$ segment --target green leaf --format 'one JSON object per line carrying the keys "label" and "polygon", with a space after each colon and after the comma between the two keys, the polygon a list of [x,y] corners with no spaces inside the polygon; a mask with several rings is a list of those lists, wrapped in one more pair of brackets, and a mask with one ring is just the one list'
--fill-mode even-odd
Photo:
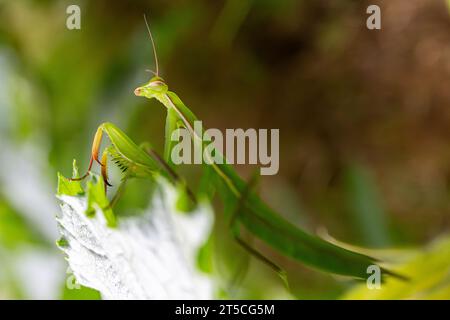
{"label": "green leaf", "polygon": [[[85,194],[83,189],[80,181],[68,180],[70,179],[65,178],[62,174],[58,173],[58,180],[57,195],[67,195],[72,196],[81,195]],[[78,168],[76,162],[76,160],[73,160],[73,175],[74,179],[79,177]]]}
{"label": "green leaf", "polygon": [[67,300],[98,300],[102,299],[100,294],[97,290],[80,285],[79,288],[77,288],[69,289],[67,285],[64,286],[64,287],[62,299]]}
{"label": "green leaf", "polygon": [[214,244],[213,238],[211,235],[209,238],[202,247],[198,250],[197,263],[198,268],[202,271],[206,273],[212,273],[214,268],[213,267],[213,262],[211,258],[213,256]]}
{"label": "green leaf", "polygon": [[178,195],[176,201],[176,208],[178,211],[187,213],[190,212],[194,209],[196,204],[193,201],[189,194],[185,184],[180,182],[177,186]]}
{"label": "green leaf", "polygon": [[392,258],[405,260],[396,267],[396,271],[409,277],[409,281],[400,281],[394,278],[388,278],[381,285],[381,289],[370,289],[364,284],[358,285],[344,295],[342,299],[443,299],[447,300],[450,299],[450,237],[439,239],[427,247],[419,250],[415,250],[412,254],[403,250],[399,250],[386,254]]}
{"label": "green leaf", "polygon": [[99,177],[93,175],[91,180],[87,184],[87,201],[86,216],[94,216],[99,209],[104,215],[108,226],[112,228],[116,227],[117,224],[116,219],[105,192],[105,185],[103,179],[99,179]]}
{"label": "green leaf", "polygon": [[60,239],[56,241],[56,245],[61,248],[66,248],[70,245],[69,244],[66,238],[62,237]]}

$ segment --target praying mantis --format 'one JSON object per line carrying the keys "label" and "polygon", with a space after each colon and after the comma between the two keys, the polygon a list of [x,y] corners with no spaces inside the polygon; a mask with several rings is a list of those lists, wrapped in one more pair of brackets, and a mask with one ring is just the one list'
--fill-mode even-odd
{"label": "praying mantis", "polygon": [[[367,271],[368,267],[377,263],[376,259],[338,246],[306,232],[286,220],[262,201],[259,197],[225,160],[218,163],[212,160],[207,164],[203,164],[204,171],[209,175],[209,183],[217,185],[221,197],[226,206],[234,208],[233,214],[228,214],[231,231],[236,240],[248,250],[280,272],[280,268],[244,242],[240,237],[241,227],[264,243],[283,254],[310,267],[334,274],[348,276],[360,279],[366,279],[368,275]],[[91,170],[94,161],[100,164],[105,187],[110,186],[108,179],[107,168],[108,158],[112,159],[123,172],[126,178],[137,177],[150,178],[157,174],[162,174],[174,183],[184,185],[183,180],[179,178],[173,169],[170,156],[173,145],[171,134],[175,129],[182,127],[188,130],[194,143],[204,144],[201,133],[196,132],[193,127],[194,121],[199,120],[196,116],[168,86],[164,79],[159,76],[158,61],[156,49],[150,29],[144,16],[152,45],[156,67],[154,75],[148,82],[134,90],[135,96],[158,100],[167,110],[165,133],[165,141],[164,156],[160,157],[154,150],[137,145],[125,133],[112,123],[103,123],[98,127],[93,141],[88,171],[80,178],[71,178],[76,181],[86,178]],[[100,158],[100,147],[102,138],[105,133],[111,142],[111,146],[105,148]],[[383,275],[390,275],[400,278],[404,277],[382,267]],[[216,159],[223,156],[215,149]],[[189,192],[190,198],[195,201],[193,194]]]}

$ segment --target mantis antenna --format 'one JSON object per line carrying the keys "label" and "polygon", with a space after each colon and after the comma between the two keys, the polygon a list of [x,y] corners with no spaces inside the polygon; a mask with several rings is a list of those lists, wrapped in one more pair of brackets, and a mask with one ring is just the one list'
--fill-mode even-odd
{"label": "mantis antenna", "polygon": [[148,32],[152,45],[152,47],[154,55],[156,67],[156,72],[150,71],[151,72],[155,74],[157,76],[159,76],[159,66],[157,54],[155,45],[154,41],[149,25],[147,21],[146,15],[144,13],[144,19]]}

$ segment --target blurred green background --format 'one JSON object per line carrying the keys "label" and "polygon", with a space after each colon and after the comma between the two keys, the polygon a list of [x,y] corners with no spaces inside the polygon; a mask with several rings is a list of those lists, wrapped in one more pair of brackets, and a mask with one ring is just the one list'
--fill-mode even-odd
{"label": "blurred green background", "polygon": [[[126,1],[52,1],[0,0],[0,298],[99,298],[97,293],[88,289],[70,290],[72,278],[63,257],[54,244],[58,236],[54,217],[59,208],[55,194],[57,171],[70,176],[73,158],[77,158],[81,169],[87,166],[91,141],[96,128],[103,121],[113,121],[137,142],[148,141],[162,151],[165,111],[157,102],[134,97],[133,89],[151,77],[144,69],[154,69],[154,61],[142,14],[147,13],[157,46],[162,77],[209,128],[280,128],[280,170],[278,174],[261,178],[259,188],[264,199],[289,219],[312,232],[326,232],[341,241],[374,249],[399,248],[415,250],[448,233],[450,226],[450,60],[450,15],[445,0],[335,1],[320,0]],[[226,298],[339,298],[356,283],[311,270],[278,255],[259,243],[254,243],[288,271],[291,292],[268,267],[253,259],[236,286],[234,280],[243,260],[235,258],[237,250],[243,258],[246,254],[234,244],[218,211],[215,246]],[[382,30],[366,29],[366,7],[371,4],[379,4],[382,11]],[[72,3],[81,7],[81,30],[67,30],[66,9]],[[140,205],[147,195],[145,188],[131,186],[121,206]],[[236,166],[242,176],[249,178],[256,167]],[[194,181],[199,170],[184,168],[185,175]]]}

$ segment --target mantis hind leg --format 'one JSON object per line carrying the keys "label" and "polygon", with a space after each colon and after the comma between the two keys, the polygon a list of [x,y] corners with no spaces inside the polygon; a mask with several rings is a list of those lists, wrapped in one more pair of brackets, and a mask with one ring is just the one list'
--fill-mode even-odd
{"label": "mantis hind leg", "polygon": [[[277,274],[282,280],[287,289],[290,290],[286,271],[259,251],[246,242],[240,235],[240,229],[239,216],[241,212],[245,205],[249,192],[256,182],[256,175],[254,175],[248,184],[246,188],[239,199],[235,210],[230,218],[230,226],[231,232],[236,242],[251,255],[268,266],[277,273]],[[253,214],[250,210],[245,214]]]}
{"label": "mantis hind leg", "polygon": [[238,230],[239,228],[238,222],[239,221],[235,220],[232,233],[234,240],[245,250],[252,256],[265,264],[269,267],[282,279],[283,283],[288,290],[290,290],[286,271],[277,264],[270,259],[265,256],[265,255],[249,244],[241,237]]}

